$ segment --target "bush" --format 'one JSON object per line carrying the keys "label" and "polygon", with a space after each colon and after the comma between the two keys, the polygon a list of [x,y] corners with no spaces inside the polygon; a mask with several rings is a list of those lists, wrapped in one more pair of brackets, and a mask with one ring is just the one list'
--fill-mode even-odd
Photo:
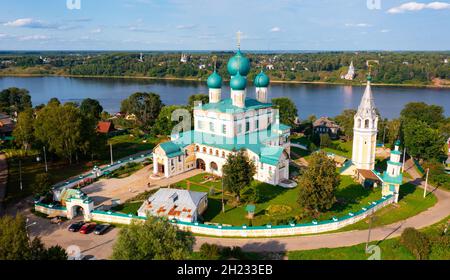
{"label": "bush", "polygon": [[420,232],[413,228],[406,228],[403,232],[401,236],[400,241],[418,260],[422,260],[427,259],[430,253],[430,244],[428,238],[425,234]]}
{"label": "bush", "polygon": [[200,250],[200,255],[202,259],[207,260],[219,260],[221,257],[221,249],[218,245],[214,244],[205,243],[201,245]]}

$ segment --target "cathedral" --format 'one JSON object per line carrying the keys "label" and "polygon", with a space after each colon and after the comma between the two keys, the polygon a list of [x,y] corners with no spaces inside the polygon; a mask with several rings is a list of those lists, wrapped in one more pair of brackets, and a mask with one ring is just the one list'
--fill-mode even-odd
{"label": "cathedral", "polygon": [[244,150],[249,159],[255,164],[256,170],[255,179],[262,182],[285,187],[295,187],[296,183],[289,180],[290,137],[290,127],[279,122],[279,112],[268,100],[269,77],[262,71],[256,76],[253,82],[255,89],[254,98],[247,95],[247,77],[251,67],[249,59],[242,53],[238,43],[238,49],[234,56],[228,61],[227,68],[230,78],[231,98],[222,98],[222,92],[223,80],[216,70],[207,78],[207,85],[209,89],[209,102],[205,104],[196,104],[193,109],[194,130],[177,133],[171,136],[171,141],[162,143],[155,147],[153,155],[153,176],[170,177],[194,169],[201,169],[218,176],[222,176],[222,167],[226,163],[228,155],[240,150]]}

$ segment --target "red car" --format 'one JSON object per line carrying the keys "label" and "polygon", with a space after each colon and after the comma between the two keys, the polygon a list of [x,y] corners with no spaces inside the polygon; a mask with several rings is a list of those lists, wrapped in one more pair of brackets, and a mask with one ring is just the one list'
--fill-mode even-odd
{"label": "red car", "polygon": [[96,226],[96,223],[87,223],[83,225],[79,231],[82,234],[88,234],[94,230]]}

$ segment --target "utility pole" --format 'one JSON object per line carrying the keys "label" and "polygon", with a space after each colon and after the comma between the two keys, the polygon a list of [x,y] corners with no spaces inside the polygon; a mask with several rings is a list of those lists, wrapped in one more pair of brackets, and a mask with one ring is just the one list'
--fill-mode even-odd
{"label": "utility pole", "polygon": [[223,174],[222,177],[222,185],[221,183],[222,187],[222,199],[221,197],[222,203],[222,213],[225,213],[224,197],[224,189],[223,178]]}
{"label": "utility pole", "polygon": [[370,240],[371,232],[372,225],[373,219],[374,210],[372,210],[372,211],[369,218],[369,223],[368,238],[366,244],[365,251],[367,252]]}
{"label": "utility pole", "polygon": [[111,165],[113,165],[113,154],[112,147],[112,143],[110,143],[110,151]]}
{"label": "utility pole", "polygon": [[385,145],[385,136],[386,128],[386,124],[384,124],[383,140],[383,148]]}
{"label": "utility pole", "polygon": [[427,168],[426,179],[425,184],[423,197],[425,198],[426,196],[427,188],[428,184],[429,168]]}
{"label": "utility pole", "polygon": [[45,169],[46,173],[48,173],[48,168],[46,156],[46,149],[44,145],[43,147],[44,155]]}
{"label": "utility pole", "polygon": [[23,190],[22,177],[21,161],[20,159],[19,161],[19,178],[20,188],[21,192]]}
{"label": "utility pole", "polygon": [[402,169],[402,174],[404,171],[405,167],[406,153],[406,148],[404,148],[403,158]]}

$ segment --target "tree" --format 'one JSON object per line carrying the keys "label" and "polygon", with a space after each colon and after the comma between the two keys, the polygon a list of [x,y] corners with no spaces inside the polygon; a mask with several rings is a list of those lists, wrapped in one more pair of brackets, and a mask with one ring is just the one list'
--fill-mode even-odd
{"label": "tree", "polygon": [[203,243],[200,247],[200,256],[202,260],[220,260],[222,256],[221,254],[221,250],[222,250],[219,246],[215,244]]}
{"label": "tree", "polygon": [[400,138],[401,127],[401,123],[400,119],[391,119],[393,120],[389,120],[386,125],[386,136],[385,136],[388,142],[386,143],[394,144],[396,140]]}
{"label": "tree", "polygon": [[39,111],[35,123],[35,136],[40,142],[49,147],[49,151],[53,152],[62,157],[67,159],[71,164],[74,155],[86,143],[82,143],[82,131],[90,128],[83,128],[83,120],[79,109],[70,104],[59,105],[55,102],[49,104]]}
{"label": "tree", "polygon": [[433,105],[429,105],[423,102],[413,102],[406,104],[404,108],[401,112],[401,119],[404,124],[408,122],[422,121],[428,125],[432,128],[438,128],[441,123],[445,121],[444,110],[442,106]]}
{"label": "tree", "polygon": [[97,100],[89,98],[85,98],[82,102],[80,106],[80,111],[83,116],[89,117],[95,119],[96,121],[100,120],[100,117],[103,110],[103,108]]}
{"label": "tree", "polygon": [[353,138],[354,118],[354,117],[357,112],[356,110],[352,109],[346,109],[339,115],[335,117],[335,120],[337,124],[341,127],[341,131],[345,136],[348,140],[349,140]]}
{"label": "tree", "polygon": [[34,122],[33,111],[30,107],[22,112],[20,112],[18,116],[18,120],[13,132],[13,136],[16,142],[21,144],[19,145],[26,150],[30,148],[34,138],[34,126],[33,128]]}
{"label": "tree", "polygon": [[122,229],[119,233],[118,239],[114,245],[112,258],[116,260],[183,260],[188,258],[192,254],[194,242],[192,234],[188,232],[179,231],[177,227],[164,220],[150,216],[144,223],[134,221],[131,225]]}
{"label": "tree", "polygon": [[6,215],[0,218],[0,260],[28,260],[31,256],[29,244],[29,240],[27,236],[26,227],[26,222],[24,217],[20,215],[14,217],[12,216]]}
{"label": "tree", "polygon": [[240,152],[231,153],[228,155],[226,163],[222,166],[224,188],[235,195],[238,202],[240,199],[240,191],[246,187],[250,185],[256,172],[256,168],[254,164],[245,154],[243,150],[238,151]]}
{"label": "tree", "polygon": [[15,87],[11,87],[0,92],[0,111],[6,112],[11,115],[12,114],[21,112],[32,107],[31,97],[28,90],[24,89],[20,89]]}
{"label": "tree", "polygon": [[172,114],[175,110],[184,108],[183,106],[171,105],[163,107],[156,120],[152,128],[152,132],[156,135],[170,135],[174,127],[178,122],[174,121],[172,121]]}
{"label": "tree", "polygon": [[145,129],[149,130],[154,123],[158,116],[163,106],[164,106],[160,98],[160,96],[154,93],[136,92],[126,99],[122,101],[121,106],[121,111],[128,114],[134,114],[136,117],[139,124]]}
{"label": "tree", "polygon": [[202,104],[206,104],[209,103],[209,95],[205,94],[194,94],[189,97],[188,102],[189,108],[193,108],[195,104],[195,101],[202,101]]}
{"label": "tree", "polygon": [[258,203],[260,196],[259,190],[258,189],[254,184],[250,184],[252,185],[247,186],[240,190],[240,197],[241,201],[249,203]]}
{"label": "tree", "polygon": [[305,172],[301,176],[299,181],[300,189],[298,200],[299,204],[308,212],[316,213],[325,211],[331,208],[336,201],[335,193],[340,181],[340,177],[336,170],[336,166],[333,160],[329,158],[324,152],[319,152],[312,155],[309,165]]}
{"label": "tree", "polygon": [[425,234],[418,231],[414,228],[409,227],[404,230],[401,235],[400,242],[419,260],[423,260],[428,258],[430,251],[430,246],[428,238]]}
{"label": "tree", "polygon": [[320,147],[331,147],[332,143],[331,139],[328,133],[323,133],[321,134],[320,135]]}
{"label": "tree", "polygon": [[295,124],[295,120],[298,115],[297,107],[296,106],[294,102],[289,98],[285,97],[280,97],[282,98],[273,98],[272,101],[273,104],[278,107],[279,111],[280,122],[284,124],[294,126]]}
{"label": "tree", "polygon": [[52,184],[49,176],[48,173],[41,173],[36,175],[35,183],[33,185],[33,194],[36,196],[45,196],[51,189],[52,188]]}
{"label": "tree", "polygon": [[433,159],[437,159],[442,153],[442,148],[446,140],[442,137],[437,129],[433,129],[424,122],[419,120],[415,122],[407,122],[403,127],[403,132],[404,144],[408,152],[411,156],[426,160]]}

